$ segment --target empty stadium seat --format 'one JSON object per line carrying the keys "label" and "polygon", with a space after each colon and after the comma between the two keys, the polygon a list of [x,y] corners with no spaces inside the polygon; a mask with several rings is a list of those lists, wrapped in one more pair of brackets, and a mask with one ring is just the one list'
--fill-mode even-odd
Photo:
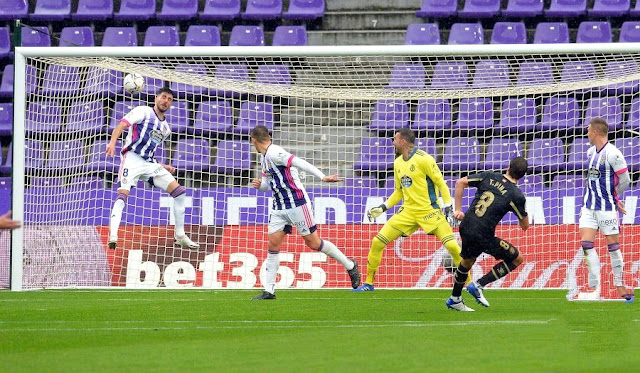
{"label": "empty stadium seat", "polygon": [[503,60],[481,60],[476,65],[472,87],[477,88],[499,88],[508,87],[510,84],[510,70],[508,62]]}
{"label": "empty stadium seat", "polygon": [[412,130],[420,132],[427,131],[446,130],[451,129],[451,120],[452,116],[450,103],[448,99],[423,99],[418,102],[413,121],[410,127]]}
{"label": "empty stadium seat", "polygon": [[111,133],[117,126],[120,122],[123,117],[127,114],[134,108],[143,105],[147,105],[144,102],[136,100],[125,100],[123,101],[116,101],[111,111],[109,119],[108,132]]}
{"label": "empty stadium seat", "polygon": [[241,19],[252,20],[272,20],[279,19],[282,14],[282,9],[283,7],[282,0],[248,0],[246,6],[245,11],[241,15]]}
{"label": "empty stadium seat", "polygon": [[265,46],[264,33],[262,27],[258,26],[249,26],[235,25],[232,29],[230,37],[229,46]]}
{"label": "empty stadium seat", "polygon": [[70,141],[54,141],[49,146],[48,158],[44,165],[44,169],[57,170],[61,173],[72,173],[77,170],[85,164],[84,148],[82,142],[78,140],[74,140]]}
{"label": "empty stadium seat", "polygon": [[234,123],[232,108],[229,102],[222,100],[216,101],[205,101],[201,103],[197,109],[193,127],[188,127],[188,133],[206,137],[214,136],[218,134],[230,133]]}
{"label": "empty stadium seat", "polygon": [[519,188],[523,191],[525,195],[529,195],[533,192],[538,192],[543,188],[544,180],[543,176],[541,175],[528,174],[521,178],[518,184]]}
{"label": "empty stadium seat", "polygon": [[251,145],[248,141],[232,140],[223,140],[217,143],[215,160],[210,169],[212,173],[237,174],[251,169]]}
{"label": "empty stadium seat", "polygon": [[640,131],[640,97],[635,97],[632,101],[628,116],[627,122],[625,122],[624,128],[627,130]]}
{"label": "empty stadium seat", "polygon": [[458,18],[491,18],[497,16],[500,12],[500,8],[501,4],[500,0],[465,0],[463,9],[458,12]]}
{"label": "empty stadium seat", "polygon": [[11,49],[11,44],[9,28],[7,27],[0,27],[0,59],[11,56],[10,55]]}
{"label": "empty stadium seat", "polygon": [[106,27],[103,37],[102,46],[138,46],[137,33],[135,27]]}
{"label": "empty stadium seat", "polygon": [[[224,64],[222,65],[217,65],[215,68],[215,77],[219,79],[231,80],[240,81],[249,81],[249,70],[247,65],[241,64]],[[241,93],[227,90],[217,89],[209,93],[227,97],[231,96],[239,97]]]}
{"label": "empty stadium seat", "polygon": [[522,155],[523,148],[521,142],[516,138],[494,138],[489,143],[486,153],[484,165],[485,170],[503,171],[506,170],[510,163],[511,159]]}
{"label": "empty stadium seat", "polygon": [[62,133],[62,122],[60,104],[56,101],[31,101],[28,106],[25,121],[25,131],[29,133]]}
{"label": "empty stadium seat", "polygon": [[186,171],[197,172],[208,171],[210,167],[210,147],[208,141],[204,139],[182,139],[177,142],[174,152],[172,166],[176,167],[179,171]]}
{"label": "empty stadium seat", "polygon": [[491,129],[493,126],[493,103],[491,98],[465,98],[460,101],[458,119],[453,128],[463,131],[482,131]]}
{"label": "empty stadium seat", "polygon": [[588,138],[584,137],[575,137],[573,141],[569,148],[568,159],[566,165],[565,170],[570,171],[582,172],[588,168],[588,160],[586,154],[587,150],[592,146],[590,143]]}
{"label": "empty stadium seat", "polygon": [[198,0],[163,0],[161,12],[156,15],[157,20],[174,21],[186,21],[195,18],[198,14]]}
{"label": "empty stadium seat", "polygon": [[637,17],[640,16],[640,2],[636,1],[634,6],[629,10],[629,16],[633,17]]}
{"label": "empty stadium seat", "polygon": [[534,172],[555,172],[564,170],[565,166],[565,154],[563,141],[557,137],[552,139],[535,139],[530,143],[527,156],[530,170]]}
{"label": "empty stadium seat", "polygon": [[30,14],[30,19],[37,21],[61,21],[70,18],[71,10],[71,0],[37,0],[34,12]]}
{"label": "empty stadium seat", "polygon": [[614,141],[614,145],[619,149],[624,157],[628,167],[629,171],[634,172],[634,173],[640,171],[640,152],[637,150],[640,149],[640,138],[636,136],[637,137],[625,138],[619,138]]}
{"label": "empty stadium seat", "polygon": [[[2,76],[2,80],[0,84],[0,97],[9,97],[13,96],[14,70],[14,64],[10,64],[5,66]],[[26,66],[27,73],[25,78],[26,80],[26,91],[30,94],[36,92],[38,88],[37,81],[36,71],[35,67],[31,65]]]}
{"label": "empty stadium seat", "polygon": [[477,138],[473,137],[456,137],[448,140],[445,147],[443,158],[443,170],[452,171],[472,171],[480,168],[480,146]]}
{"label": "empty stadium seat", "polygon": [[205,21],[217,21],[232,20],[240,16],[241,8],[241,0],[207,0],[203,11],[199,15],[199,19]]}
{"label": "empty stadium seat", "polygon": [[502,134],[520,134],[533,131],[535,129],[537,122],[537,113],[535,100],[532,98],[511,98],[505,100],[502,104],[500,121],[498,122],[497,127]]}
{"label": "empty stadium seat", "polygon": [[40,93],[45,96],[67,96],[79,93],[80,85],[80,73],[79,68],[75,66],[55,65],[49,65],[45,73],[45,75]]}
{"label": "empty stadium seat", "polygon": [[42,26],[34,26],[30,27],[23,27],[21,30],[21,36],[22,46],[29,47],[47,47],[52,45],[51,40],[50,33],[48,27]]}
{"label": "empty stadium seat", "polygon": [[282,19],[293,20],[312,20],[323,17],[325,12],[325,0],[289,0],[289,6],[286,12],[282,14]]}
{"label": "empty stadium seat", "polygon": [[353,167],[357,171],[385,171],[392,168],[395,157],[395,151],[390,138],[379,138],[362,138],[360,151],[358,160]]}
{"label": "empty stadium seat", "polygon": [[564,43],[570,43],[569,34],[569,30],[567,22],[541,22],[536,25],[534,37],[534,44]]}
{"label": "empty stadium seat", "polygon": [[221,46],[220,32],[217,26],[213,26],[191,25],[188,29],[185,41],[185,46]]}
{"label": "empty stadium seat", "polygon": [[619,42],[640,42],[640,22],[627,21],[623,23],[620,29],[619,38]]}
{"label": "empty stadium seat", "polygon": [[96,176],[85,176],[83,177],[75,177],[70,180],[68,188],[72,190],[81,190],[85,191],[90,190],[105,190],[105,181],[103,178]]}
{"label": "empty stadium seat", "polygon": [[534,61],[521,62],[516,84],[518,86],[525,86],[551,84],[554,83],[553,70],[550,62]]}
{"label": "empty stadium seat", "polygon": [[509,0],[506,8],[501,12],[502,16],[506,17],[525,18],[529,18],[541,15],[543,12],[544,0]]}
{"label": "empty stadium seat", "polygon": [[[204,94],[209,94],[209,90],[201,86],[192,85],[183,83],[171,82],[170,88],[175,92],[178,97],[189,96],[198,96]],[[204,76],[209,74],[209,70],[205,64],[179,64],[175,66],[175,70],[178,72],[188,73],[194,75],[202,75]]]}
{"label": "empty stadium seat", "polygon": [[574,97],[550,97],[545,101],[543,111],[541,122],[536,127],[536,131],[565,131],[579,128],[581,116],[580,113],[580,106]]}
{"label": "empty stadium seat", "polygon": [[[589,80],[593,80],[597,79],[594,64],[590,61],[569,61],[564,64],[561,74],[560,82],[562,83],[583,82]],[[579,89],[574,92],[585,93],[594,89],[590,88],[585,88],[583,89]]]}
{"label": "empty stadium seat", "polygon": [[124,21],[146,21],[155,18],[156,10],[156,0],[121,0],[120,7],[118,12],[114,14],[114,19]]}
{"label": "empty stadium seat", "polygon": [[81,134],[94,135],[100,133],[105,129],[104,112],[103,102],[100,100],[87,101],[86,99],[80,99],[72,103],[67,116],[67,125],[65,129],[65,133],[70,133],[77,132]]}
{"label": "empty stadium seat", "polygon": [[122,145],[120,141],[117,141],[116,146],[115,156],[111,157],[106,154],[106,148],[110,141],[111,140],[96,140],[90,147],[87,167],[89,171],[98,172],[108,172],[112,173],[117,172],[121,161],[121,151]]}
{"label": "empty stadium seat", "polygon": [[455,17],[457,14],[457,10],[458,0],[422,0],[421,9],[416,12],[416,16],[420,17],[431,18],[444,18]]}
{"label": "empty stadium seat", "polygon": [[425,73],[424,66],[420,63],[396,63],[392,69],[389,80],[389,82],[386,88],[401,89],[408,89],[425,88]]}
{"label": "empty stadium seat", "polygon": [[611,26],[609,22],[596,22],[586,21],[579,24],[576,39],[576,43],[593,43],[612,42],[612,35]]}
{"label": "empty stadium seat", "polygon": [[32,174],[42,169],[43,164],[44,160],[44,152],[42,144],[40,141],[32,140],[25,140],[24,150],[25,172],[28,174]]}
{"label": "empty stadium seat", "polygon": [[[638,66],[634,61],[630,60],[624,61],[609,61],[605,67],[604,74],[604,78],[617,78],[624,74],[638,74]],[[612,84],[602,87],[602,90],[610,94],[628,94],[636,92],[639,90],[640,80],[634,80],[622,83]]]}
{"label": "empty stadium seat", "polygon": [[448,44],[452,45],[461,44],[484,44],[484,31],[482,25],[479,23],[454,23],[451,28],[448,40]]}
{"label": "empty stadium seat", "polygon": [[556,189],[566,191],[575,191],[579,193],[579,194],[583,193],[584,183],[584,179],[581,175],[567,174],[559,174],[554,177],[550,185],[550,189]]}
{"label": "empty stadium seat", "polygon": [[11,21],[17,19],[23,19],[27,17],[29,12],[29,4],[27,0],[3,0],[0,4],[0,21]]}
{"label": "empty stadium seat", "polygon": [[375,104],[372,115],[371,121],[368,127],[370,131],[378,132],[381,134],[385,134],[389,132],[394,132],[398,129],[408,127],[409,121],[409,108],[407,102],[404,100],[380,100]]}
{"label": "empty stadium seat", "polygon": [[90,46],[94,46],[94,39],[93,30],[89,27],[64,27],[61,32],[59,46],[80,46],[85,47]]}
{"label": "empty stadium seat", "polygon": [[545,15],[548,17],[561,17],[565,18],[578,17],[586,14],[587,0],[551,0],[549,8],[545,10]]}
{"label": "empty stadium seat", "polygon": [[345,187],[353,188],[374,189],[378,188],[378,179],[374,177],[351,177],[349,178],[345,178],[344,183]]}
{"label": "empty stadium seat", "polygon": [[405,36],[405,45],[436,45],[441,43],[439,27],[436,23],[424,23],[422,24],[412,24],[408,25],[407,30]]}
{"label": "empty stadium seat", "polygon": [[437,159],[437,146],[436,139],[431,137],[429,138],[416,138],[414,145],[417,148],[424,151],[430,155],[435,159]]}
{"label": "empty stadium seat", "polygon": [[273,36],[272,45],[277,46],[296,46],[307,45],[307,34],[305,26],[277,26]]}
{"label": "empty stadium seat", "polygon": [[12,132],[13,122],[13,103],[0,103],[0,137],[7,136],[11,136],[13,131]]}
{"label": "empty stadium seat", "polygon": [[191,115],[187,105],[187,101],[183,100],[175,100],[170,109],[165,112],[165,115],[167,122],[170,126],[172,133],[185,133],[190,125]]}
{"label": "empty stadium seat", "polygon": [[[164,80],[157,78],[153,78],[143,75],[145,78],[145,84],[141,92],[141,94],[145,95],[152,96],[152,97],[156,95],[159,89],[165,86]],[[147,65],[152,68],[162,69],[163,67],[162,65],[152,64]],[[176,95],[180,95],[177,92]]]}
{"label": "empty stadium seat", "polygon": [[527,33],[525,24],[522,22],[496,22],[493,29],[490,44],[527,44]]}
{"label": "empty stadium seat", "polygon": [[180,46],[180,41],[178,32],[175,26],[150,26],[145,33],[144,46]]}
{"label": "empty stadium seat", "polygon": [[589,9],[587,14],[591,17],[617,17],[626,15],[629,13],[630,5],[630,0],[595,0],[593,4],[593,8]]}
{"label": "empty stadium seat", "polygon": [[272,132],[274,124],[273,112],[273,108],[272,104],[263,102],[243,102],[240,109],[240,116],[235,127],[232,128],[232,132],[241,135],[248,135],[251,129],[258,125],[263,125]]}
{"label": "empty stadium seat", "polygon": [[123,77],[122,72],[94,66],[89,68],[88,74],[87,74],[85,87],[83,92],[86,94],[91,94],[98,95],[98,97],[106,97],[104,96],[112,97],[121,92]]}
{"label": "empty stadium seat", "polygon": [[79,0],[76,12],[72,14],[72,19],[75,20],[103,21],[113,17],[114,9],[114,0]]}
{"label": "empty stadium seat", "polygon": [[256,83],[267,84],[273,84],[290,85],[292,80],[290,75],[288,65],[277,65],[260,65],[257,70],[255,79]]}
{"label": "empty stadium seat", "polygon": [[584,120],[581,127],[586,131],[589,121],[593,118],[599,117],[607,121],[610,131],[615,131],[623,127],[622,118],[623,118],[622,107],[620,101],[617,97],[609,96],[611,97],[595,97],[588,100],[584,115]]}
{"label": "empty stadium seat", "polygon": [[469,84],[469,78],[467,72],[467,66],[465,62],[461,61],[441,61],[436,64],[432,78],[430,87],[433,89],[461,89],[468,88]]}

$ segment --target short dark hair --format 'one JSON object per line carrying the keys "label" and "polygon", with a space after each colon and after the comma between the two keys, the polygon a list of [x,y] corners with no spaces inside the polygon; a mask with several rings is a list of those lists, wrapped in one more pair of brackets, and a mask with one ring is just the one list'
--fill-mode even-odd
{"label": "short dark hair", "polygon": [[607,136],[609,127],[608,124],[605,119],[598,117],[594,118],[592,118],[589,123],[592,127],[595,130],[599,133],[604,136]]}
{"label": "short dark hair", "polygon": [[527,172],[528,167],[528,163],[526,159],[522,157],[517,157],[510,160],[509,171],[509,175],[516,179],[521,179]]}
{"label": "short dark hair", "polygon": [[269,131],[267,127],[263,125],[256,125],[250,132],[250,136],[255,139],[259,142],[265,142],[269,140],[270,136]]}
{"label": "short dark hair", "polygon": [[402,128],[398,130],[397,129],[396,133],[399,133],[401,137],[407,141],[409,143],[414,144],[415,140],[415,135],[413,131],[411,129],[407,128]]}
{"label": "short dark hair", "polygon": [[174,98],[175,96],[174,91],[167,87],[163,87],[159,89],[156,94],[157,96],[163,94],[161,93],[166,93],[171,94]]}

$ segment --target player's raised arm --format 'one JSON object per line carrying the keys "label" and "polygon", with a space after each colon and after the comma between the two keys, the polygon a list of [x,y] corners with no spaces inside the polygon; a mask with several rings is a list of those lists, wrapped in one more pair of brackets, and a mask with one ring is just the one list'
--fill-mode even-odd
{"label": "player's raised arm", "polygon": [[462,178],[456,181],[454,193],[455,205],[456,210],[453,215],[456,219],[461,220],[463,219],[465,214],[462,210],[462,201],[464,190],[469,186],[469,182],[467,176]]}
{"label": "player's raised arm", "polygon": [[124,131],[129,125],[126,121],[121,121],[115,129],[113,130],[110,142],[107,146],[106,150],[106,154],[112,157],[115,156],[116,143],[119,138]]}
{"label": "player's raised arm", "polygon": [[344,181],[336,174],[327,176],[321,171],[316,167],[305,160],[301,158],[291,155],[287,165],[295,167],[308,173],[312,174],[324,182],[337,182]]}

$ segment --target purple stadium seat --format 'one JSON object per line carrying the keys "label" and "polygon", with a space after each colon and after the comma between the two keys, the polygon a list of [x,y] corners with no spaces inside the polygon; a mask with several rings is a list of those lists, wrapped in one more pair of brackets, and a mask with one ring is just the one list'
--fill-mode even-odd
{"label": "purple stadium seat", "polygon": [[195,18],[198,14],[198,0],[164,0],[161,11],[156,16],[158,20],[181,21],[189,20]]}
{"label": "purple stadium seat", "polygon": [[631,8],[629,12],[629,16],[634,17],[636,17],[640,16],[640,2],[637,1],[633,4],[636,4]]}
{"label": "purple stadium seat", "polygon": [[273,20],[281,18],[283,6],[282,0],[248,0],[246,5],[245,12],[241,13],[241,18],[247,20]]}
{"label": "purple stadium seat", "polygon": [[552,139],[535,139],[530,143],[527,157],[529,165],[529,169],[535,172],[554,172],[564,170],[565,166],[565,154],[563,141],[557,137]]}
{"label": "purple stadium seat", "polygon": [[114,14],[114,19],[124,21],[143,21],[150,20],[155,17],[156,11],[156,0],[122,0],[120,5],[119,12]]}
{"label": "purple stadium seat", "polygon": [[501,133],[514,135],[529,132],[535,129],[537,121],[537,113],[535,101],[533,98],[511,98],[505,100],[502,105],[500,122],[499,120],[497,127]]}
{"label": "purple stadium seat", "polygon": [[[561,75],[560,83],[565,83],[569,84],[573,82],[578,82],[588,80],[593,80],[597,79],[594,64],[590,61],[569,61],[564,64]],[[583,89],[578,89],[573,92],[584,93],[594,90],[594,88],[585,88]]]}
{"label": "purple stadium seat", "polygon": [[544,0],[509,0],[506,8],[502,12],[502,16],[506,17],[525,18],[529,18],[541,15],[543,12]]}
{"label": "purple stadium seat", "polygon": [[263,102],[243,102],[240,111],[240,116],[235,127],[231,128],[233,133],[243,135],[248,135],[251,129],[258,125],[265,125],[269,131],[273,130],[274,123],[273,108],[272,104]]}
{"label": "purple stadium seat", "polygon": [[0,59],[11,56],[10,55],[11,49],[11,44],[9,28],[7,27],[0,27]]}
{"label": "purple stadium seat", "polygon": [[627,162],[628,168],[631,172],[636,172],[640,170],[640,152],[637,150],[640,149],[640,138],[636,136],[637,137],[625,138],[619,138],[614,141],[614,145],[620,150],[624,157],[626,162]]}
{"label": "purple stadium seat", "polygon": [[569,30],[567,22],[541,22],[537,24],[534,36],[534,44],[562,43],[569,43]]}
{"label": "purple stadium seat", "polygon": [[527,44],[527,33],[525,24],[522,22],[496,22],[492,31],[491,44]]}
{"label": "purple stadium seat", "polygon": [[90,46],[94,46],[94,39],[93,30],[89,27],[64,27],[61,32],[59,46],[80,46],[85,47]]}
{"label": "purple stadium seat", "polygon": [[554,83],[553,69],[550,62],[534,61],[521,62],[516,85],[519,86],[545,85]]}
{"label": "purple stadium seat", "polygon": [[458,18],[491,18],[497,16],[500,12],[500,0],[465,0],[464,7],[462,10],[458,11]]}
{"label": "purple stadium seat", "polygon": [[185,46],[221,46],[220,34],[219,30],[217,26],[211,26],[191,25],[188,29],[185,41]]}
{"label": "purple stadium seat", "polygon": [[428,131],[445,130],[451,129],[451,106],[448,99],[424,99],[419,101],[414,117],[413,121],[410,127],[412,130],[420,132]]}
{"label": "purple stadium seat", "polygon": [[625,123],[624,128],[627,130],[640,131],[640,97],[635,97],[632,101],[628,116],[627,122]]}
{"label": "purple stadium seat", "polygon": [[[224,64],[222,65],[217,65],[215,68],[215,77],[219,79],[233,80],[240,81],[249,81],[249,71],[247,65],[239,64]],[[215,94],[221,96],[228,97],[232,96],[237,97],[241,96],[239,92],[228,91],[226,90],[219,89],[211,91],[210,94]]]}
{"label": "purple stadium seat", "polygon": [[448,44],[452,45],[459,44],[484,44],[484,31],[482,25],[479,23],[454,23],[451,28],[448,40]]}
{"label": "purple stadium seat", "polygon": [[275,30],[273,37],[272,44],[274,46],[296,46],[307,45],[307,34],[305,26],[278,26]]}
{"label": "purple stadium seat", "polygon": [[464,89],[469,87],[469,78],[467,72],[467,66],[465,62],[461,61],[454,62],[442,61],[436,64],[432,78],[430,87],[433,89]]}
{"label": "purple stadium seat", "polygon": [[61,21],[70,18],[71,10],[71,0],[37,0],[34,12],[30,16],[30,20],[41,21]]}
{"label": "purple stadium seat", "polygon": [[494,138],[489,143],[486,153],[484,165],[485,170],[503,171],[507,169],[511,160],[516,157],[522,156],[522,145],[518,138]]}
{"label": "purple stadium seat", "polygon": [[48,27],[44,26],[37,26],[33,27],[23,27],[21,31],[22,42],[22,46],[29,47],[47,47],[52,45],[51,40],[50,33]]}
{"label": "purple stadium seat", "polygon": [[[13,96],[14,70],[14,65],[10,64],[5,66],[0,85],[0,97],[9,97]],[[38,89],[36,71],[35,67],[31,65],[27,65],[26,70],[27,70],[26,79],[26,91],[30,94],[35,93]]]}
{"label": "purple stadium seat", "polygon": [[123,117],[127,114],[134,108],[143,105],[147,105],[144,102],[135,100],[126,100],[122,101],[118,101],[114,104],[113,108],[110,113],[108,131],[110,134],[115,129],[120,122]]}
{"label": "purple stadium seat", "polygon": [[550,187],[554,189],[570,191],[575,191],[581,194],[583,192],[584,184],[584,179],[581,175],[567,174],[561,174],[555,176],[552,181]]}
{"label": "purple stadium seat", "polygon": [[206,0],[204,10],[199,16],[199,19],[205,21],[215,21],[232,20],[240,16],[241,6],[241,0]]}
{"label": "purple stadium seat", "polygon": [[87,94],[97,95],[99,97],[112,97],[121,92],[123,76],[122,77],[122,72],[99,67],[90,67],[87,75],[85,88],[83,92]]}
{"label": "purple stadium seat", "polygon": [[40,141],[30,140],[25,140],[24,154],[25,156],[25,170],[27,174],[32,174],[42,168],[44,160],[44,152],[42,144]]}
{"label": "purple stadium seat", "polygon": [[[165,81],[161,79],[148,77],[143,74],[145,78],[145,84],[141,94],[146,95],[151,97],[155,97],[159,89],[165,86],[164,82]],[[152,64],[147,65],[151,68],[159,69],[163,69],[163,65]]]}
{"label": "purple stadium seat", "polygon": [[265,46],[264,33],[262,27],[258,26],[249,26],[235,25],[231,32],[229,44],[231,46]]}
{"label": "purple stadium seat", "polygon": [[588,160],[586,156],[586,152],[591,146],[588,138],[584,137],[575,137],[573,141],[569,148],[568,161],[566,165],[565,170],[570,171],[585,171],[588,167]]}
{"label": "purple stadium seat", "polygon": [[386,88],[395,89],[419,89],[425,87],[425,73],[424,66],[420,63],[396,63],[392,69],[389,80],[389,82]]}
{"label": "purple stadium seat", "polygon": [[[181,98],[186,95],[189,96],[198,96],[204,94],[208,94],[209,90],[201,86],[197,86],[189,84],[181,83],[171,82],[170,88]],[[182,72],[191,74],[202,75],[210,75],[209,70],[205,64],[178,64],[175,68],[175,72]]]}
{"label": "purple stadium seat", "polygon": [[29,8],[29,4],[27,0],[3,0],[0,4],[0,21],[10,21],[16,19],[23,19],[28,16]]}
{"label": "purple stadium seat", "polygon": [[493,103],[491,98],[465,98],[460,101],[458,119],[454,125],[454,129],[458,129],[464,131],[480,131],[492,129],[493,125]]}
{"label": "purple stadium seat", "polygon": [[640,22],[627,21],[623,23],[620,29],[619,42],[640,42]]}
{"label": "purple stadium seat", "polygon": [[292,20],[312,20],[317,18],[321,18],[324,16],[325,8],[325,0],[290,0],[288,9],[282,16],[283,19]]}
{"label": "purple stadium seat", "polygon": [[256,74],[255,83],[268,84],[290,85],[292,81],[290,73],[287,65],[282,65],[277,64],[273,65],[259,65]]}
{"label": "purple stadium seat", "polygon": [[102,100],[89,101],[82,99],[73,102],[67,115],[67,125],[65,129],[66,134],[76,132],[80,134],[94,135],[102,132],[105,128],[104,109]]}
{"label": "purple stadium seat", "polygon": [[75,20],[103,21],[113,17],[114,9],[114,4],[113,0],[79,0],[76,13],[72,13],[72,19]]}
{"label": "purple stadium seat", "polygon": [[359,171],[385,171],[393,168],[393,164],[395,157],[395,151],[390,138],[362,138],[360,152],[358,160],[354,166],[354,170]]}
{"label": "purple stadium seat", "polygon": [[596,0],[593,4],[593,8],[588,10],[588,15],[591,17],[617,17],[626,15],[629,13],[630,5],[631,0]]}
{"label": "purple stadium seat", "polygon": [[175,100],[170,109],[166,111],[165,115],[168,123],[173,133],[185,133],[189,125],[191,117],[190,112],[187,106],[187,102],[184,100]]}
{"label": "purple stadium seat", "polygon": [[436,159],[438,154],[437,151],[437,146],[436,139],[434,138],[416,138],[415,143],[415,147],[419,149],[424,151],[432,156]]}
{"label": "purple stadium seat", "polygon": [[378,179],[374,177],[351,177],[349,178],[345,178],[344,183],[345,187],[353,188],[374,189],[378,189]]}
{"label": "purple stadium seat", "polygon": [[85,163],[84,147],[81,141],[77,140],[72,141],[55,141],[50,144],[50,146],[48,158],[44,165],[45,170],[46,169],[60,170],[61,173],[71,173],[82,167]]}
{"label": "purple stadium seat", "polygon": [[[528,174],[519,180],[518,187],[527,195],[534,194],[531,192],[536,192],[542,189],[544,183],[544,179],[542,175],[536,175]],[[531,167],[529,167],[528,172],[532,171]]]}
{"label": "purple stadium seat", "polygon": [[473,137],[456,137],[447,141],[445,148],[442,162],[443,170],[454,171],[468,171],[475,170],[480,168],[480,146],[477,138]]}
{"label": "purple stadium seat", "polygon": [[11,136],[13,131],[12,129],[13,125],[13,103],[0,103],[0,137],[7,136]]}
{"label": "purple stadium seat", "polygon": [[545,10],[545,16],[550,17],[566,17],[564,18],[577,17],[582,16],[586,14],[587,0],[551,0],[551,3],[548,9]]}
{"label": "purple stadium seat", "polygon": [[510,84],[510,69],[507,61],[501,60],[485,60],[477,62],[472,87],[477,88],[499,88],[508,87]]}
{"label": "purple stadium seat", "polygon": [[589,99],[584,114],[584,120],[582,124],[585,133],[590,120],[593,118],[599,117],[607,121],[610,131],[615,131],[623,128],[623,121],[622,123],[623,115],[622,108],[619,98],[612,96],[607,97],[596,97]]}
{"label": "purple stadium seat", "polygon": [[407,28],[405,39],[405,45],[437,45],[441,43],[439,27],[437,23],[424,23],[422,24],[410,24]]}
{"label": "purple stadium seat", "polygon": [[581,125],[580,120],[581,119],[580,106],[574,97],[550,97],[545,102],[541,121],[536,127],[536,131],[564,131],[576,129]]}
{"label": "purple stadium seat", "polygon": [[[605,78],[617,78],[624,74],[638,74],[638,66],[634,61],[630,60],[624,61],[612,61],[608,62],[603,73]],[[638,91],[640,84],[640,79],[626,82],[608,85],[600,88],[608,94],[613,94],[617,95],[634,93]]]}
{"label": "purple stadium seat", "polygon": [[223,140],[218,142],[216,154],[214,163],[211,168],[211,173],[234,174],[238,174],[243,171],[247,171],[251,169],[251,160],[252,156],[251,151],[251,145],[248,141],[232,140]]}
{"label": "purple stadium seat", "polygon": [[219,134],[230,133],[234,123],[233,113],[231,105],[227,101],[221,100],[216,101],[205,101],[201,103],[196,112],[194,126],[188,128],[188,132],[199,136],[210,137]]}
{"label": "purple stadium seat", "polygon": [[211,164],[210,161],[210,147],[208,141],[204,139],[181,139],[178,142],[174,151],[172,166],[176,167],[180,171],[185,171],[200,172],[209,170]]}
{"label": "purple stadium seat", "polygon": [[389,177],[387,177],[384,181],[384,188],[389,189],[394,189],[395,185],[395,180],[393,176]]}
{"label": "purple stadium seat", "polygon": [[88,161],[88,170],[96,172],[108,172],[112,173],[117,172],[120,164],[122,155],[120,153],[122,144],[119,140],[116,145],[116,155],[113,157],[106,155],[106,148],[110,141],[105,139],[105,140],[96,140],[92,146],[91,144]]}
{"label": "purple stadium seat", "polygon": [[79,93],[80,85],[80,75],[79,68],[74,66],[50,65],[46,71],[42,89],[41,89],[40,93],[45,96],[67,96]]}
{"label": "purple stadium seat", "polygon": [[145,33],[144,46],[180,46],[180,41],[178,32],[175,26],[150,26]]}
{"label": "purple stadium seat", "polygon": [[421,9],[416,12],[416,17],[435,18],[444,18],[455,17],[457,14],[457,10],[458,0],[422,0]]}
{"label": "purple stadium seat", "polygon": [[25,128],[26,132],[35,133],[62,133],[62,125],[61,110],[58,101],[33,101],[29,103],[25,120]]}
{"label": "purple stadium seat", "polygon": [[71,180],[68,188],[74,190],[105,190],[105,181],[103,178],[96,176],[85,176],[83,177],[76,177]]}
{"label": "purple stadium seat", "polygon": [[609,22],[594,22],[586,21],[581,23],[580,23],[577,34],[576,39],[576,43],[593,43],[612,42],[612,35],[611,26]]}
{"label": "purple stadium seat", "polygon": [[137,33],[135,27],[107,27],[105,30],[102,43],[102,46],[138,46]]}
{"label": "purple stadium seat", "polygon": [[404,100],[380,100],[375,105],[372,115],[371,121],[368,127],[370,131],[379,132],[380,134],[384,134],[388,132],[393,132],[401,128],[408,127],[409,121],[409,108],[407,102]]}

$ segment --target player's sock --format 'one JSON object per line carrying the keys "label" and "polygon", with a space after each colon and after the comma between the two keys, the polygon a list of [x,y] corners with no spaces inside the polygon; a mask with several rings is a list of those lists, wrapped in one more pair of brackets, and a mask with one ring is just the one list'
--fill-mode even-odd
{"label": "player's sock", "polygon": [[623,286],[623,270],[624,264],[623,257],[621,252],[619,243],[613,243],[608,245],[609,255],[610,255],[612,268],[614,286]]}
{"label": "player's sock", "polygon": [[123,211],[127,197],[128,196],[122,193],[118,193],[117,198],[113,205],[111,214],[110,219],[110,237],[117,237],[118,230],[121,220]]}
{"label": "player's sock", "polygon": [[457,301],[457,297],[461,297],[463,287],[464,287],[467,280],[469,276],[469,269],[460,264],[457,268],[454,275],[454,284],[452,292],[452,297]]}
{"label": "player's sock", "polygon": [[269,250],[265,263],[266,276],[265,281],[264,287],[267,292],[274,294],[275,292],[276,277],[279,265],[279,251],[275,251]]}
{"label": "player's sock", "polygon": [[507,262],[501,261],[494,266],[491,270],[476,282],[482,287],[505,276],[518,266],[512,262]]}
{"label": "player's sock", "polygon": [[347,270],[351,270],[354,266],[353,261],[349,260],[333,243],[327,240],[321,240],[321,245],[317,250],[335,259],[343,265]]}
{"label": "player's sock", "polygon": [[175,225],[175,236],[181,237],[185,235],[184,227],[185,213],[186,187],[182,186],[177,186],[169,195],[174,198],[173,205],[173,210]]}
{"label": "player's sock", "polygon": [[384,250],[384,249],[389,242],[385,237],[378,233],[372,241],[371,247],[368,255],[367,268],[367,277],[365,283],[373,285],[375,279],[375,275],[380,264]]}
{"label": "player's sock", "polygon": [[598,255],[594,248],[594,243],[591,241],[582,241],[581,244],[583,249],[585,261],[589,270],[588,281],[590,288],[596,288],[599,286],[600,278],[600,263]]}

